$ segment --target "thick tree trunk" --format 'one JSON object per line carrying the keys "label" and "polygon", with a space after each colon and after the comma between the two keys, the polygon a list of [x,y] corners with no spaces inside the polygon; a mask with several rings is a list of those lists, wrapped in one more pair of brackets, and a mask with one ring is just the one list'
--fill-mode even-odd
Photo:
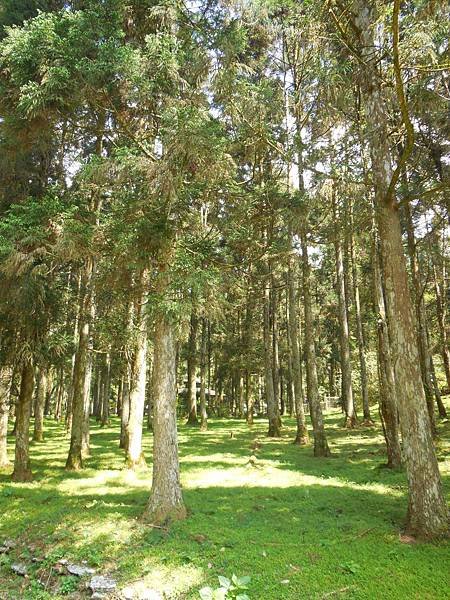
{"label": "thick tree trunk", "polygon": [[320,403],[315,347],[315,337],[310,288],[310,268],[307,245],[306,232],[302,229],[301,234],[303,285],[304,317],[305,327],[304,327],[306,359],[307,390],[314,436],[314,455],[318,457],[327,456],[331,454],[328,444],[324,426],[322,410]]}
{"label": "thick tree trunk", "polygon": [[73,394],[72,417],[71,439],[69,452],[66,464],[66,469],[77,470],[83,467],[82,452],[83,429],[85,408],[85,382],[90,330],[90,322],[94,265],[92,258],[87,258],[82,277],[82,297],[80,311],[79,336],[75,359],[75,363],[73,373]]}
{"label": "thick tree trunk", "polygon": [[40,442],[44,441],[44,433],[43,429],[44,415],[45,401],[47,389],[47,370],[44,366],[40,371],[38,376],[36,400],[35,403],[34,424],[33,441]]}
{"label": "thick tree trunk", "polygon": [[123,381],[122,396],[121,425],[120,440],[119,447],[125,449],[125,451],[128,446],[128,427],[130,408],[130,393],[129,374],[130,368],[127,366],[125,374]]}
{"label": "thick tree trunk", "polygon": [[[344,275],[342,244],[340,238],[340,230],[337,230],[334,236],[336,275],[336,282],[338,301],[339,336],[340,348],[340,357],[342,377],[342,384],[343,404],[346,417],[345,426],[349,428],[354,428],[357,422],[353,396],[352,379],[352,371],[350,349],[348,316]],[[338,218],[334,187],[333,189],[333,212],[336,224]]]}
{"label": "thick tree trunk", "polygon": [[200,426],[201,430],[206,431],[207,429],[207,421],[206,398],[206,386],[207,364],[206,365],[207,357],[207,321],[203,316],[202,321],[201,343],[200,362],[200,410],[201,422]]}
{"label": "thick tree trunk", "polygon": [[361,37],[361,54],[365,62],[363,72],[367,122],[368,126],[380,245],[385,280],[386,300],[392,344],[392,352],[403,446],[403,452],[409,487],[409,502],[407,522],[407,530],[415,535],[430,538],[447,534],[449,529],[449,514],[442,489],[438,464],[433,445],[431,425],[426,403],[414,325],[414,317],[403,246],[398,208],[391,187],[393,175],[389,145],[388,113],[379,78],[377,56],[374,52],[374,39],[371,6],[360,0],[355,1],[356,14],[355,23]]}
{"label": "thick tree trunk", "polygon": [[303,390],[301,368],[301,360],[299,344],[299,331],[297,313],[297,298],[292,267],[290,264],[288,274],[288,325],[290,349],[292,354],[292,371],[294,394],[294,399],[297,429],[294,443],[300,445],[306,445],[309,441],[309,437],[307,429],[303,403],[304,399]]}
{"label": "thick tree trunk", "polygon": [[7,366],[0,367],[0,468],[3,468],[9,465],[9,461],[7,451],[7,443],[8,421],[10,402],[10,390],[12,374],[12,369]]}
{"label": "thick tree trunk", "polygon": [[145,460],[142,450],[142,441],[144,412],[146,396],[147,353],[148,343],[147,321],[145,313],[145,307],[147,295],[147,282],[148,274],[145,270],[141,278],[142,293],[136,313],[137,319],[137,334],[136,345],[133,363],[131,371],[131,385],[129,399],[129,415],[127,427],[128,435],[128,443],[126,449],[126,463],[128,468],[132,469],[145,464]]}
{"label": "thick tree trunk", "polygon": [[197,380],[196,376],[197,370],[197,343],[198,319],[194,311],[191,313],[190,330],[188,346],[187,373],[188,416],[187,424],[192,425],[198,425],[197,408]]}
{"label": "thick tree trunk", "polygon": [[176,342],[173,327],[165,315],[159,314],[156,318],[154,342],[153,392],[154,402],[154,418],[153,473],[152,490],[148,505],[143,518],[157,524],[163,524],[173,520],[186,518],[186,511],[183,501],[180,482],[177,435],[176,408]]}
{"label": "thick tree trunk", "polygon": [[17,404],[16,421],[17,426],[16,435],[14,469],[12,476],[12,480],[16,482],[24,482],[32,480],[32,474],[29,461],[29,434],[32,403],[34,386],[34,367],[31,361],[27,361],[22,368],[21,380],[19,396]]}

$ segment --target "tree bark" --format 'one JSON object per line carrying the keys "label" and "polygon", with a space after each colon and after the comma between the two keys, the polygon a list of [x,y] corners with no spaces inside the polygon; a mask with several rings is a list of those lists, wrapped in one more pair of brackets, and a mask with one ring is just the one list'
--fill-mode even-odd
{"label": "tree bark", "polygon": [[44,441],[44,434],[43,427],[44,415],[45,401],[47,389],[47,368],[41,368],[38,376],[36,400],[35,403],[34,424],[33,441],[40,442]]}
{"label": "tree bark", "polygon": [[290,264],[288,274],[288,324],[290,348],[292,355],[292,371],[296,420],[296,436],[293,444],[304,445],[309,444],[309,437],[306,422],[303,403],[304,399],[301,372],[301,360],[299,344],[299,333],[297,313],[297,297],[292,269],[292,264]]}
{"label": "tree bark", "polygon": [[133,469],[139,466],[145,465],[145,459],[142,450],[142,441],[144,412],[146,396],[147,353],[148,343],[147,321],[145,313],[145,303],[147,296],[148,272],[144,271],[141,277],[141,296],[136,310],[137,322],[137,332],[136,345],[131,373],[131,385],[129,399],[129,415],[127,427],[128,436],[128,443],[126,449],[126,463],[128,468]]}
{"label": "tree bark", "polygon": [[388,113],[378,72],[378,59],[374,42],[372,8],[367,2],[355,0],[355,24],[361,39],[361,56],[364,61],[363,77],[366,119],[368,126],[377,219],[385,282],[386,300],[392,343],[392,352],[405,463],[409,488],[409,502],[407,520],[407,531],[420,537],[433,538],[447,534],[449,526],[449,513],[443,494],[438,465],[433,445],[430,421],[422,381],[419,354],[414,328],[414,317],[403,246],[398,208],[392,188],[393,178],[389,140]]}
{"label": "tree bark", "polygon": [[306,233],[302,227],[301,232],[301,239],[303,283],[304,322],[306,359],[307,390],[314,436],[314,457],[329,456],[331,453],[328,444],[324,426],[322,411],[320,403],[315,347],[315,337],[310,288],[310,267],[308,253]]}
{"label": "tree bark", "polygon": [[173,327],[166,316],[158,313],[155,324],[153,382],[154,414],[153,473],[152,489],[150,498],[143,518],[157,524],[163,524],[174,520],[186,518],[186,511],[183,501],[180,482],[179,469],[176,415],[176,344]]}
{"label": "tree bark", "polygon": [[29,455],[29,433],[34,384],[34,367],[31,360],[27,360],[22,369],[20,389],[16,413],[16,425],[17,423],[16,435],[14,469],[12,476],[12,480],[16,482],[26,482],[32,480],[32,473],[30,468]]}
{"label": "tree bark", "polygon": [[[273,347],[272,332],[270,314],[271,305],[270,290],[270,276],[265,280],[264,296],[263,319],[264,356],[265,390],[269,425],[268,432],[268,437],[281,437],[280,428],[280,420],[276,403],[274,390],[273,371]],[[267,272],[270,273],[270,268],[267,266]]]}
{"label": "tree bark", "polygon": [[82,448],[84,415],[85,409],[85,382],[87,361],[90,330],[90,322],[94,265],[93,259],[89,257],[86,261],[82,275],[82,296],[80,310],[80,320],[79,327],[78,346],[76,351],[75,362],[73,373],[73,395],[71,439],[69,452],[66,464],[66,469],[73,470],[77,470],[83,468]]}
{"label": "tree bark", "polygon": [[206,362],[207,358],[207,322],[204,316],[201,320],[202,324],[201,339],[200,364],[200,415],[201,419],[200,428],[202,431],[206,431],[208,426],[207,421],[206,398],[206,384],[207,366]]}
{"label": "tree bark", "polygon": [[[340,350],[340,357],[342,377],[342,384],[343,404],[346,418],[345,425],[348,428],[354,428],[357,422],[353,396],[352,379],[352,373],[350,349],[348,316],[344,275],[342,244],[340,238],[340,230],[336,230],[334,237],[336,273],[336,282],[338,301],[339,334]],[[334,186],[333,189],[333,213],[336,224],[338,218]]]}
{"label": "tree bark", "polygon": [[9,460],[8,458],[7,447],[8,419],[10,406],[10,390],[12,374],[12,369],[7,366],[0,367],[0,468],[3,468],[9,465]]}
{"label": "tree bark", "polygon": [[189,340],[188,344],[187,375],[188,415],[187,424],[192,425],[198,425],[197,406],[197,381],[196,377],[197,367],[197,344],[198,318],[193,309],[191,316]]}

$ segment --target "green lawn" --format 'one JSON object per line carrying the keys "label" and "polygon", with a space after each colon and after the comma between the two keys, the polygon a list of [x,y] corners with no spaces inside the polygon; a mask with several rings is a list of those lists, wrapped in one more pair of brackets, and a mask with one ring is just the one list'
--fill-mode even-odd
{"label": "green lawn", "polygon": [[[87,562],[102,574],[111,573],[123,588],[126,584],[143,585],[165,592],[165,598],[198,599],[201,586],[217,584],[217,575],[251,575],[248,594],[252,600],[310,599],[323,598],[406,599],[450,599],[450,545],[444,541],[438,544],[407,544],[398,539],[406,509],[406,486],[404,473],[381,468],[384,459],[381,430],[361,429],[349,432],[340,428],[341,415],[333,414],[326,417],[333,458],[313,459],[311,447],[301,448],[291,445],[295,421],[284,418],[283,439],[271,441],[265,437],[266,423],[259,420],[250,430],[244,422],[223,419],[210,421],[208,433],[190,429],[180,423],[180,446],[184,494],[190,517],[185,521],[174,524],[168,532],[142,525],[139,521],[151,487],[151,468],[135,473],[123,470],[123,456],[118,447],[118,420],[106,429],[92,424],[92,454],[83,473],[68,474],[63,469],[69,441],[62,426],[47,419],[45,444],[32,444],[34,482],[30,484],[11,484],[9,471],[0,472],[0,542],[11,537],[19,544],[8,556],[0,555],[0,598],[84,598],[83,582],[55,573],[54,566],[59,558]],[[439,457],[447,493],[450,489],[450,422],[440,424]],[[17,561],[28,563],[30,578],[24,579],[12,573],[10,563]],[[145,432],[145,453],[151,466],[151,434]],[[32,556],[46,559],[42,563],[31,563]],[[261,443],[256,453],[252,448],[255,438]],[[248,460],[255,453],[257,463]]]}

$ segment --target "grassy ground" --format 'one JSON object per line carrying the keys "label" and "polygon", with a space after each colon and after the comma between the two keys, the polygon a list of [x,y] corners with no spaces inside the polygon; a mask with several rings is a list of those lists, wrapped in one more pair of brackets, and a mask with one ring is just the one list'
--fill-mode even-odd
{"label": "grassy ground", "polygon": [[[134,473],[123,470],[123,456],[118,447],[118,421],[103,430],[93,423],[92,455],[84,472],[68,474],[63,469],[69,441],[62,427],[49,419],[46,423],[46,443],[32,445],[34,483],[12,484],[7,470],[0,473],[0,539],[13,538],[19,545],[8,555],[0,556],[0,599],[84,598],[79,580],[55,573],[54,566],[59,558],[87,562],[101,573],[111,573],[122,587],[133,582],[165,592],[165,598],[198,599],[200,587],[217,584],[217,575],[250,575],[249,597],[254,600],[341,598],[366,599],[450,599],[450,544],[443,542],[436,544],[407,544],[399,538],[406,509],[406,486],[404,473],[383,469],[383,444],[379,429],[342,430],[340,414],[326,417],[334,457],[327,459],[313,459],[311,447],[301,448],[291,445],[295,422],[286,418],[281,441],[265,438],[266,422],[257,422],[250,430],[245,423],[225,419],[211,421],[208,433],[180,426],[180,447],[185,501],[189,509],[189,518],[172,526],[169,532],[144,526],[138,520],[148,497],[151,484],[150,468]],[[449,455],[450,423],[440,424],[439,457],[447,493],[450,489],[450,466]],[[30,576],[26,580],[12,573],[10,563],[19,560],[28,564]],[[145,453],[151,465],[151,434],[145,433]],[[249,463],[255,438],[260,441],[255,464]],[[46,559],[40,564],[31,563],[32,556]]]}

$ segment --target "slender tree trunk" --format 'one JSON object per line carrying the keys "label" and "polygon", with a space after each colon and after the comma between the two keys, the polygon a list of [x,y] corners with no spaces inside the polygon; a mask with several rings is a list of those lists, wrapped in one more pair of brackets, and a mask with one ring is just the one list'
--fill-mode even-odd
{"label": "slender tree trunk", "polygon": [[187,373],[188,415],[187,425],[198,425],[197,408],[197,380],[196,376],[197,368],[197,344],[198,318],[193,309],[191,316],[189,340],[188,346]]}
{"label": "slender tree trunk", "polygon": [[105,357],[105,363],[103,367],[102,386],[101,414],[100,426],[103,427],[109,425],[110,419],[110,405],[111,383],[111,353],[109,349]]}
{"label": "slender tree trunk", "polygon": [[200,362],[200,407],[201,423],[200,427],[203,431],[207,430],[207,421],[206,398],[206,384],[207,366],[206,362],[207,358],[207,321],[203,316],[202,321],[201,343]]}
{"label": "slender tree trunk", "polygon": [[301,360],[298,335],[299,336],[297,312],[297,299],[292,266],[290,264],[288,274],[288,320],[289,340],[292,357],[292,369],[294,393],[294,398],[297,428],[294,443],[300,445],[308,445],[309,439],[304,410],[304,404],[303,389],[301,377]]}
{"label": "slender tree trunk", "polygon": [[407,201],[404,205],[404,212],[408,244],[408,250],[411,270],[412,292],[412,298],[415,310],[417,344],[419,352],[420,366],[422,375],[422,379],[433,436],[437,434],[434,412],[434,394],[431,371],[430,359],[426,327],[426,316],[420,277],[413,223],[409,204]]}
{"label": "slender tree trunk", "polygon": [[378,358],[379,370],[380,404],[380,410],[387,451],[387,466],[394,469],[400,468],[402,461],[399,434],[398,413],[396,401],[396,392],[395,377],[392,362],[387,319],[380,266],[380,260],[377,241],[375,238],[372,264],[373,264],[375,303],[377,315]]}
{"label": "slender tree trunk", "polygon": [[364,424],[367,425],[373,425],[370,411],[368,389],[367,366],[366,365],[364,332],[361,314],[361,308],[357,264],[355,252],[354,241],[353,207],[351,205],[350,210],[350,257],[351,259],[353,290],[357,336],[360,370],[360,377]]}
{"label": "slender tree trunk", "polygon": [[83,467],[82,452],[83,429],[85,406],[85,382],[90,330],[90,322],[94,265],[92,258],[87,258],[82,277],[82,298],[80,310],[79,336],[73,375],[73,412],[70,447],[68,457],[66,463],[66,468],[72,470],[77,470]]}
{"label": "slender tree trunk", "polygon": [[27,360],[22,369],[20,389],[17,406],[16,419],[17,426],[16,435],[15,451],[14,470],[12,476],[12,480],[16,482],[24,482],[32,480],[32,474],[29,461],[29,435],[31,411],[34,386],[34,367],[31,361]]}
{"label": "slender tree trunk", "polygon": [[378,72],[377,54],[372,51],[375,47],[371,6],[361,0],[356,0],[355,24],[361,36],[361,55],[365,62],[363,72],[364,91],[366,106],[366,118],[368,126],[380,245],[385,280],[386,300],[390,329],[392,333],[392,352],[405,463],[409,488],[409,501],[407,521],[407,530],[415,535],[431,538],[447,534],[449,527],[449,514],[443,493],[438,464],[433,445],[431,426],[422,381],[419,354],[414,328],[414,316],[408,280],[398,208],[391,186],[393,175],[389,145],[388,113]]}
{"label": "slender tree trunk", "polygon": [[[344,277],[343,256],[342,247],[340,237],[340,231],[337,231],[334,238],[336,269],[336,282],[338,301],[339,334],[340,348],[340,355],[342,378],[342,382],[343,404],[346,417],[345,426],[349,428],[354,428],[357,422],[353,396],[352,379],[352,373],[350,349],[348,314],[346,300],[346,293]],[[333,189],[333,211],[334,217],[336,224],[338,218],[334,187]]]}
{"label": "slender tree trunk", "polygon": [[433,263],[433,275],[436,300],[436,308],[440,339],[441,353],[446,377],[447,387],[450,391],[450,346],[447,333],[446,324],[446,302],[444,302],[442,290],[438,278],[436,266]]}
{"label": "slender tree trunk", "polygon": [[7,450],[8,417],[9,416],[10,400],[10,390],[12,374],[12,369],[7,366],[0,367],[0,469],[9,465]]}
{"label": "slender tree trunk", "polygon": [[[265,282],[264,297],[264,305],[263,309],[264,315],[264,354],[265,390],[269,425],[268,434],[269,437],[281,437],[280,428],[280,422],[275,397],[273,375],[273,347],[272,332],[270,316],[271,303],[270,298],[270,278],[268,277]],[[267,271],[270,272],[268,267]]]}
{"label": "slender tree trunk", "polygon": [[306,232],[301,228],[301,238],[303,283],[304,327],[306,358],[307,391],[314,436],[314,457],[329,456],[331,453],[328,444],[324,426],[322,411],[320,403],[315,346],[314,318],[313,318],[310,288],[310,267],[308,255]]}
{"label": "slender tree trunk", "polygon": [[43,424],[44,420],[44,411],[47,388],[47,371],[46,367],[41,368],[38,376],[36,400],[35,403],[34,426],[33,437],[33,441],[40,442],[44,440]]}
{"label": "slender tree trunk", "polygon": [[154,401],[154,429],[153,478],[151,495],[143,518],[157,524],[162,524],[173,520],[186,518],[186,511],[183,501],[180,482],[179,469],[176,415],[176,342],[173,327],[165,315],[159,314],[156,318],[154,344],[154,365],[153,369]]}
{"label": "slender tree trunk", "polygon": [[131,386],[129,400],[129,415],[127,428],[128,434],[128,443],[126,449],[126,461],[128,468],[133,469],[141,465],[145,465],[145,459],[142,450],[142,440],[144,413],[146,394],[147,354],[148,342],[147,321],[145,313],[145,302],[147,297],[148,271],[144,271],[141,277],[141,295],[139,305],[136,311],[137,319],[137,340],[132,369]]}

